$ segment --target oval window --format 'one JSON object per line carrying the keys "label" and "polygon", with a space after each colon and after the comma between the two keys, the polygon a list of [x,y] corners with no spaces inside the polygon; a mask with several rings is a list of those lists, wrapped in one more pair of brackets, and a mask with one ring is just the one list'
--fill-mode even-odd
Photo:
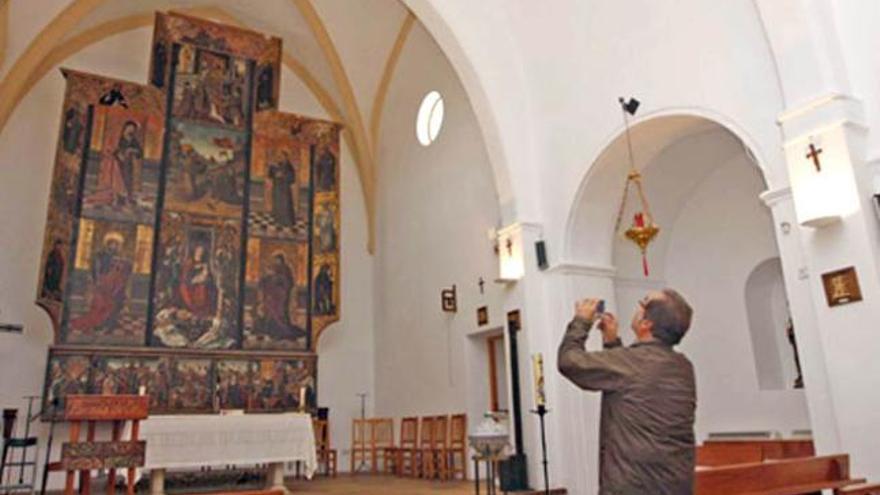
{"label": "oval window", "polygon": [[443,123],[444,113],[444,104],[443,99],[439,92],[435,91],[430,91],[423,99],[418,112],[416,126],[416,132],[418,140],[423,146],[427,146],[433,143],[438,135]]}

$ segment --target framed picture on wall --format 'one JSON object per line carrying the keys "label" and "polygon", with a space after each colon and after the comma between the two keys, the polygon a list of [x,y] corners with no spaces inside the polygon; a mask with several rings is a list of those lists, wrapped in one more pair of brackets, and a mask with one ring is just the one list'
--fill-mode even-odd
{"label": "framed picture on wall", "polygon": [[488,308],[487,306],[483,306],[477,309],[477,320],[478,326],[484,326],[488,324],[489,320]]}
{"label": "framed picture on wall", "polygon": [[447,289],[443,289],[441,292],[441,307],[444,312],[457,312],[457,302],[456,287],[454,284],[451,288]]}

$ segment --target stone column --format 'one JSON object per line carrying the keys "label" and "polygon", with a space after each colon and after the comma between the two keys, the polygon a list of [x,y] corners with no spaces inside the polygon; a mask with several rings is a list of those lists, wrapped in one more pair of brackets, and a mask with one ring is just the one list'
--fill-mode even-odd
{"label": "stone column", "polygon": [[[524,254],[524,275],[519,281],[510,285],[505,300],[505,310],[519,309],[522,314],[522,329],[519,336],[520,378],[523,410],[535,408],[531,355],[540,351],[544,357],[545,387],[548,412],[546,419],[550,487],[566,486],[570,493],[595,493],[598,488],[598,460],[599,394],[584,392],[567,381],[557,371],[556,352],[567,324],[573,316],[574,304],[577,299],[594,297],[606,299],[609,310],[616,310],[613,278],[616,271],[612,268],[554,261],[560,246],[547,245],[551,268],[542,272],[538,267],[535,252],[535,242],[542,238],[541,225],[522,223],[502,229],[506,233],[514,232],[520,236]],[[529,464],[529,482],[534,487],[543,484],[539,422],[535,415],[526,413],[523,420],[525,446]],[[601,339],[595,334],[590,340],[589,347],[601,348]]]}

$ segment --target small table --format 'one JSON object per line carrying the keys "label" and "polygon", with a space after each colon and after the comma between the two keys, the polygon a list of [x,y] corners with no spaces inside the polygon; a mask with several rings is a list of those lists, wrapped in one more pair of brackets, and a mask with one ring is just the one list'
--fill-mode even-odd
{"label": "small table", "polygon": [[242,464],[268,464],[267,487],[271,489],[279,489],[288,494],[283,482],[284,473],[283,466],[285,462],[301,462],[304,466],[306,477],[311,478],[317,467],[315,441],[310,414],[285,413],[281,414],[209,415],[181,415],[153,416],[140,423],[140,436],[148,443],[144,468],[150,470],[150,495],[164,495],[165,470],[169,469]]}

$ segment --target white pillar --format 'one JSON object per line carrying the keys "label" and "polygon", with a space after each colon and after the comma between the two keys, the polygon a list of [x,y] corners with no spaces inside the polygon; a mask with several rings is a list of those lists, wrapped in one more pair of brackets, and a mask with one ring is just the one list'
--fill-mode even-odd
{"label": "white pillar", "polygon": [[[802,277],[811,294],[817,335],[810,337],[809,323],[802,315],[799,325],[805,330],[808,347],[821,347],[822,354],[806,348],[806,361],[823,360],[827,378],[827,392],[818,390],[819,397],[809,398],[811,382],[821,388],[821,363],[805,362],[813,375],[805,378],[814,429],[820,432],[820,450],[832,449],[851,454],[852,476],[880,479],[880,453],[875,446],[880,438],[880,397],[876,392],[880,387],[880,341],[877,318],[880,313],[880,268],[878,264],[878,224],[871,201],[874,174],[863,158],[866,127],[862,124],[863,105],[853,98],[838,95],[812,101],[801,107],[786,111],[780,118],[784,139],[785,153],[795,206],[794,216],[803,221],[811,210],[825,208],[841,217],[839,221],[815,228],[799,226],[797,221],[790,221],[800,241],[803,257],[802,263],[794,262],[799,281]],[[836,307],[828,307],[821,274],[847,267],[855,267],[864,301]],[[822,148],[820,170],[805,156],[810,142]],[[790,251],[783,258],[783,265],[797,259]],[[832,430],[825,422],[836,425],[838,443]],[[832,406],[823,406],[820,401],[829,399]]]}
{"label": "white pillar", "polygon": [[815,446],[818,454],[838,453],[841,447],[833,401],[831,394],[822,339],[818,325],[809,271],[801,245],[801,232],[798,227],[790,188],[764,192],[760,197],[771,211],[782,267],[790,313],[792,318],[805,386],[805,393]]}
{"label": "white pillar", "polygon": [[[548,447],[550,451],[550,468],[551,486],[564,486],[572,493],[596,493],[598,489],[600,395],[579,389],[558,373],[556,353],[567,324],[573,316],[575,300],[587,298],[603,298],[611,312],[616,310],[613,268],[570,263],[555,263],[547,272],[526,272],[526,283],[538,287],[540,304],[535,304],[530,289],[528,305],[535,320],[528,323],[535,329],[528,334],[532,352],[542,352],[544,357],[547,406],[550,411],[547,417]],[[601,348],[601,337],[592,335],[587,346],[594,349]]]}

